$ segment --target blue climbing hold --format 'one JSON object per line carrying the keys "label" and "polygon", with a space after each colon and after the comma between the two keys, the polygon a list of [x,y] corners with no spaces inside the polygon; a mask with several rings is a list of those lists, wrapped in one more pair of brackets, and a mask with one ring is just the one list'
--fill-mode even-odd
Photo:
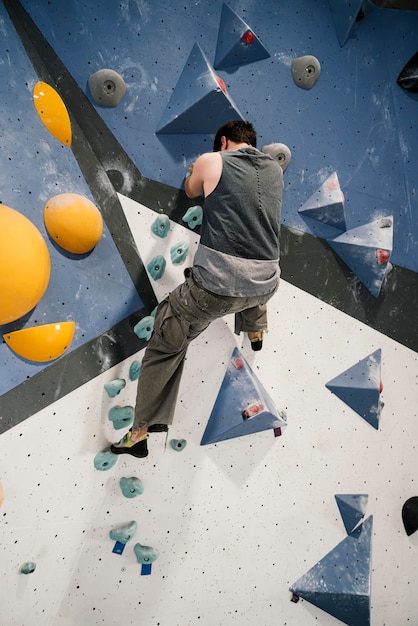
{"label": "blue climbing hold", "polygon": [[130,523],[119,528],[111,530],[109,533],[109,538],[120,543],[125,544],[132,539],[135,534],[137,529],[137,525],[136,521],[131,521]]}
{"label": "blue climbing hold", "polygon": [[197,205],[196,206],[190,207],[182,218],[182,221],[186,222],[188,226],[192,229],[202,224],[203,214],[203,210],[201,206]]}
{"label": "blue climbing hold", "polygon": [[151,231],[156,235],[161,238],[165,238],[169,232],[170,226],[170,221],[167,215],[161,214],[156,219],[151,226]]}
{"label": "blue climbing hold", "polygon": [[106,449],[97,453],[94,459],[94,465],[96,470],[102,471],[106,471],[112,468],[116,464],[118,457],[111,452],[110,449]]}
{"label": "blue climbing hold", "polygon": [[166,267],[166,261],[162,255],[158,255],[151,260],[147,265],[147,269],[151,276],[155,280],[159,280],[164,274]]}
{"label": "blue climbing hold", "polygon": [[142,365],[139,361],[134,361],[130,366],[129,371],[129,375],[130,381],[134,381],[138,379]]}
{"label": "blue climbing hold", "polygon": [[178,439],[173,439],[169,442],[171,448],[176,451],[183,451],[187,444],[187,441],[183,439],[177,440]]}
{"label": "blue climbing hold", "polygon": [[114,397],[119,394],[122,389],[126,386],[126,381],[123,379],[115,379],[103,385],[109,397],[113,398]]}
{"label": "blue climbing hold", "polygon": [[149,340],[152,334],[154,326],[154,316],[146,316],[136,324],[133,330],[139,339],[144,339],[147,341]]}
{"label": "blue climbing hold", "polygon": [[117,430],[128,427],[133,423],[134,417],[134,408],[131,406],[125,406],[123,407],[119,406],[115,406],[110,409],[108,417],[113,423],[114,428]]}
{"label": "blue climbing hold", "polygon": [[171,259],[173,264],[180,264],[185,261],[189,251],[189,245],[183,241],[171,247],[170,251]]}
{"label": "blue climbing hold", "polygon": [[149,546],[145,546],[138,543],[134,547],[134,552],[138,563],[143,564],[148,564],[154,562],[159,556],[159,551],[156,549]]}
{"label": "blue climbing hold", "polygon": [[30,574],[34,572],[36,568],[36,564],[33,562],[27,562],[22,565],[20,570],[22,574],[26,574],[24,575]]}
{"label": "blue climbing hold", "polygon": [[142,494],[144,490],[143,484],[142,484],[141,480],[135,477],[122,477],[119,482],[123,495],[128,498],[133,498],[138,496]]}

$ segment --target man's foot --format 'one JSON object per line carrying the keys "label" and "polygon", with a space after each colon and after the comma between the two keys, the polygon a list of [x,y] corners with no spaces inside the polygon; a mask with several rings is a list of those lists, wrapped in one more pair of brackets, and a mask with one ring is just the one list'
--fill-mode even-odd
{"label": "man's foot", "polygon": [[140,458],[145,458],[148,454],[147,441],[148,435],[146,434],[141,437],[139,441],[133,442],[131,438],[131,430],[129,430],[121,440],[117,443],[111,445],[110,448],[111,452],[115,454],[129,454],[135,457]]}
{"label": "man's foot", "polygon": [[248,332],[248,336],[250,341],[252,350],[254,351],[258,351],[262,349],[263,343],[264,332],[262,331],[256,331],[254,332]]}
{"label": "man's foot", "polygon": [[154,433],[161,432],[168,432],[168,426],[165,424],[153,424],[148,427],[148,432]]}

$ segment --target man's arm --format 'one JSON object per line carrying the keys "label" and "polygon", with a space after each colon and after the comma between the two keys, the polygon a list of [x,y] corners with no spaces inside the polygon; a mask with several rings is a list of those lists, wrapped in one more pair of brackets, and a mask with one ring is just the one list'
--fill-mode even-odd
{"label": "man's arm", "polygon": [[200,156],[189,168],[189,174],[185,180],[184,187],[186,194],[189,198],[195,198],[202,195],[207,196],[216,187],[222,172],[222,161],[219,151],[212,153],[206,153]]}

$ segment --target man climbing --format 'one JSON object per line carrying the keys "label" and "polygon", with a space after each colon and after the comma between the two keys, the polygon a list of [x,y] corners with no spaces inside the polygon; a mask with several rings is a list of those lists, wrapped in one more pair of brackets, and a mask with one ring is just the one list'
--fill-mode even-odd
{"label": "man climbing", "polygon": [[279,235],[283,182],[282,171],[277,161],[256,149],[256,132],[249,122],[237,120],[223,125],[216,133],[213,152],[201,155],[189,169],[184,186],[187,197],[194,198],[204,195],[204,207],[201,236],[192,267],[185,270],[185,281],[175,289],[158,305],[153,334],[146,349],[139,378],[134,422],[132,427],[119,443],[112,444],[111,449],[114,454],[128,454],[141,458],[148,455],[147,439],[149,432],[166,432],[173,418],[188,345],[215,320],[228,314],[235,314],[235,333],[247,332],[253,350],[261,350],[263,341],[263,334],[267,327],[267,303],[279,286]]}

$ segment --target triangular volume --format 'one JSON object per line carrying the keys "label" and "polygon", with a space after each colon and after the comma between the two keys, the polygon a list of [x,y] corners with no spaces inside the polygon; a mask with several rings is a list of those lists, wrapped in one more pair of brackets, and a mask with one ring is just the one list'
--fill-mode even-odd
{"label": "triangular volume", "polygon": [[205,445],[258,432],[269,429],[283,428],[286,424],[284,411],[278,412],[273,402],[245,360],[235,347],[214,406],[200,444]]}
{"label": "triangular volume", "polygon": [[218,128],[231,119],[244,119],[232,100],[226,91],[223,81],[216,76],[206,57],[197,43],[193,47],[164,113],[160,121],[156,132],[162,134],[209,134],[215,132]]}
{"label": "triangular volume", "polygon": [[346,231],[346,225],[344,207],[344,196],[341,190],[337,174],[335,171],[321,186],[302,206],[298,211],[301,214],[343,231]]}
{"label": "triangular volume", "polygon": [[368,500],[368,494],[340,494],[335,496],[336,501],[346,530],[348,534],[352,532],[359,522],[364,517]]}
{"label": "triangular volume", "polygon": [[345,43],[352,35],[357,27],[364,18],[373,8],[373,7],[368,0],[329,0],[329,4],[338,38],[341,48]]}
{"label": "triangular volume", "polygon": [[393,217],[389,216],[350,230],[333,239],[327,239],[327,242],[334,251],[354,273],[375,298],[379,296],[382,284],[391,266],[389,262],[393,246]]}
{"label": "triangular volume", "polygon": [[219,69],[252,63],[270,57],[270,55],[249,26],[232,10],[225,4],[223,3],[215,57],[214,68]]}
{"label": "triangular volume", "polygon": [[379,427],[379,419],[382,406],[380,399],[381,381],[381,348],[374,352],[326,384],[327,388],[344,402],[376,429]]}
{"label": "triangular volume", "polygon": [[291,587],[293,594],[304,599],[350,626],[368,626],[370,622],[370,593],[372,516],[370,516],[365,522],[349,535]]}

